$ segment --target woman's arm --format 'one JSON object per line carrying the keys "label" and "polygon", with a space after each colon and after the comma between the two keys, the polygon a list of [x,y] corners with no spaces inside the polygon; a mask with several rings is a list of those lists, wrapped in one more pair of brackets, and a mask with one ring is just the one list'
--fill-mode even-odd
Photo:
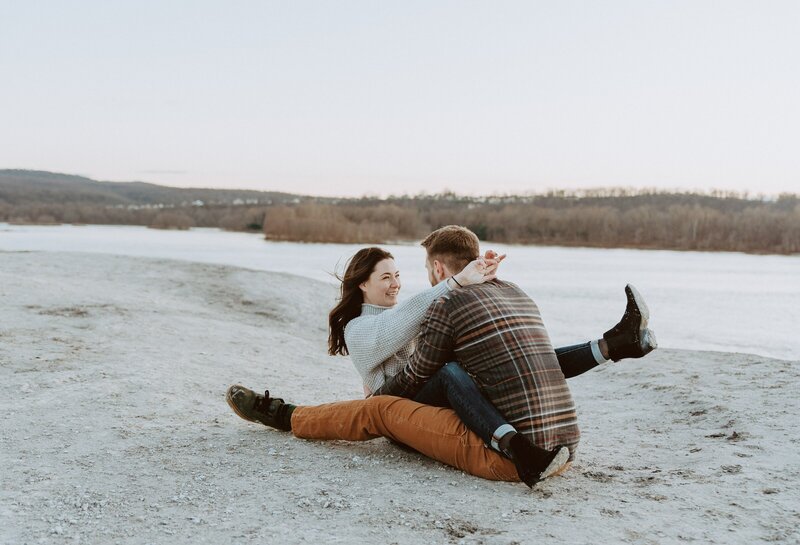
{"label": "woman's arm", "polygon": [[431,303],[450,291],[446,280],[416,295],[392,308],[375,315],[362,315],[352,320],[345,328],[345,340],[352,362],[364,380],[380,366],[383,362],[412,341],[417,334],[424,315]]}
{"label": "woman's arm", "polygon": [[440,297],[459,285],[464,286],[487,281],[495,278],[498,264],[506,256],[494,257],[480,258],[473,261],[458,274],[454,275],[456,282],[447,279],[432,287],[391,308],[374,315],[364,314],[352,320],[345,328],[345,341],[352,361],[365,383],[368,383],[367,377],[376,371],[382,363],[411,342],[418,333],[425,313],[431,304]]}

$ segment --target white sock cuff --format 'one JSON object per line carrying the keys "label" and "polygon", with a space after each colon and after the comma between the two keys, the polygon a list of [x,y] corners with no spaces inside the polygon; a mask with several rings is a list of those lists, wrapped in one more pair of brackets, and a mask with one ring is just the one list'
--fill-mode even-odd
{"label": "white sock cuff", "polygon": [[600,364],[604,363],[608,361],[607,359],[603,357],[602,353],[599,347],[599,340],[594,340],[590,342],[591,350],[596,362]]}
{"label": "white sock cuff", "polygon": [[508,433],[517,431],[512,425],[508,424],[503,424],[494,431],[492,436],[491,443],[492,448],[499,452],[500,452],[499,441]]}

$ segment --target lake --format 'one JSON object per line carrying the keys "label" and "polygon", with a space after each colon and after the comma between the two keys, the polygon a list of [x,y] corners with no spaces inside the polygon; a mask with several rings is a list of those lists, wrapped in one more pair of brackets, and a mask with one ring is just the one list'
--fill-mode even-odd
{"label": "lake", "polygon": [[[662,347],[744,352],[800,361],[800,256],[759,256],[747,254],[521,246],[485,243],[482,248],[509,254],[502,266],[500,276],[521,286],[538,304],[556,346],[597,338],[617,322],[625,307],[624,285],[631,282],[641,291],[651,309],[651,324]],[[342,270],[348,257],[364,245],[290,243],[265,241],[262,235],[207,229],[164,231],[135,226],[19,226],[0,223],[0,251],[62,251],[100,253],[160,258],[238,266],[260,270],[286,272],[334,284],[333,272]],[[417,244],[383,246],[394,254],[402,274],[401,299],[428,286],[424,265],[425,253]]]}

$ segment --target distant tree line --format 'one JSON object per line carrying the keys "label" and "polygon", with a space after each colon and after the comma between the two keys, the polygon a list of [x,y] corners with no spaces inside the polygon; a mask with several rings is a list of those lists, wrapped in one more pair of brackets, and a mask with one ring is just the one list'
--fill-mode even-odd
{"label": "distant tree line", "polygon": [[695,194],[605,189],[576,193],[558,192],[529,196],[463,197],[452,194],[407,196],[384,199],[317,199],[306,197],[293,203],[277,203],[270,205],[223,205],[148,207],[112,206],[87,203],[33,203],[13,205],[0,201],[0,221],[51,223],[126,224],[165,228],[215,227],[232,230],[264,232],[268,239],[294,241],[356,243],[383,243],[404,240],[418,240],[433,229],[449,224],[466,225],[483,240],[508,243],[580,246],[722,251],[789,254],[800,253],[800,197],[786,194],[774,199],[755,199],[733,193]]}
{"label": "distant tree line", "polygon": [[497,202],[446,195],[423,198],[398,198],[380,201],[366,199],[337,204],[305,203],[293,206],[278,206],[265,210],[265,234],[270,239],[305,241],[368,243],[420,239],[432,230],[444,225],[457,224],[468,226],[483,240],[507,243],[578,246],[748,252],[789,254],[800,253],[800,197],[786,194],[773,201],[752,200],[727,194],[721,196],[688,194],[616,192],[608,196],[599,192],[580,196],[565,194],[550,194],[539,197],[498,198]]}
{"label": "distant tree line", "polygon": [[256,207],[240,205],[142,207],[106,206],[70,203],[62,204],[29,204],[13,206],[0,202],[0,222],[50,224],[56,223],[122,225],[139,225],[157,228],[174,229],[187,229],[193,227],[216,227],[230,230],[253,231],[262,231],[266,207]]}

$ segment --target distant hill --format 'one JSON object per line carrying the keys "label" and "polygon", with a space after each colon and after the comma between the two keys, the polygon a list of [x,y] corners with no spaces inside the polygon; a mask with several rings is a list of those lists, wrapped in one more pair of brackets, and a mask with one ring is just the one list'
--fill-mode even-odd
{"label": "distant hill", "polygon": [[292,193],[198,188],[176,188],[140,182],[102,182],[80,176],[33,170],[7,170],[0,170],[0,204],[4,203],[16,206],[34,204],[86,204],[111,206],[116,205],[154,205],[159,204],[179,206],[199,200],[207,204],[232,204],[243,201],[255,204],[269,204],[290,202],[301,197]]}
{"label": "distant hill", "polygon": [[544,194],[470,197],[453,194],[334,199],[273,192],[168,187],[138,182],[101,182],[78,176],[27,170],[0,170],[0,222],[50,224],[60,223],[87,224],[141,225],[159,228],[213,227],[243,231],[262,231],[268,239],[312,242],[375,243],[403,240],[420,240],[430,231],[446,224],[467,225],[483,240],[508,243],[617,248],[638,248],[792,254],[800,254],[800,197],[789,193],[772,198],[717,191],[708,194],[605,188],[573,192],[556,191]]}

